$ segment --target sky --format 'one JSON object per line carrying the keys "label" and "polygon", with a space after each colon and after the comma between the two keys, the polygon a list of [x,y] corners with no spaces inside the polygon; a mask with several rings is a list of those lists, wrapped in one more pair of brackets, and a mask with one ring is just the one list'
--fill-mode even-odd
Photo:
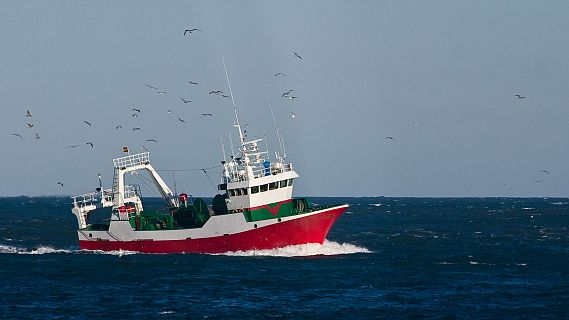
{"label": "sky", "polygon": [[[229,91],[221,56],[226,63],[240,122],[247,125],[248,138],[265,138],[270,153],[279,149],[269,103],[284,138],[287,156],[300,175],[295,184],[296,196],[520,197],[566,197],[569,193],[569,18],[569,1],[373,1],[0,1],[0,151],[0,196],[76,195],[93,191],[98,186],[97,173],[101,173],[104,187],[112,186],[112,159],[123,155],[122,146],[128,146],[132,154],[149,149],[152,165],[159,170],[188,170],[175,172],[160,171],[169,186],[196,196],[214,196],[213,185],[219,182],[223,157],[221,139],[229,154],[231,134],[237,144],[231,100],[207,93],[213,90]],[[158,195],[141,176],[128,179],[143,186],[143,195]],[[291,100],[280,96],[291,88],[299,99]],[[184,35],[184,30],[194,28],[201,30]]]}

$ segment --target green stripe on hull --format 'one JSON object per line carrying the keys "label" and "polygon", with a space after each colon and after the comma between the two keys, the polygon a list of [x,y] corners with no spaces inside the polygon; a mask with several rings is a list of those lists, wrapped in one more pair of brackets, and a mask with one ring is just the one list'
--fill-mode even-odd
{"label": "green stripe on hull", "polygon": [[308,199],[304,198],[297,199],[293,199],[287,202],[277,202],[273,203],[260,207],[255,208],[252,210],[245,210],[244,214],[246,221],[250,222],[277,218],[290,216],[305,212],[311,207]]}

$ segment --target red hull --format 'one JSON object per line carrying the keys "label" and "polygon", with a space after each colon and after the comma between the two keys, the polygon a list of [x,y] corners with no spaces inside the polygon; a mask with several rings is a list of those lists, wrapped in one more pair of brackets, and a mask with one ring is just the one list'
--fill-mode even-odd
{"label": "red hull", "polygon": [[80,248],[90,250],[114,251],[121,250],[149,253],[221,253],[231,251],[241,251],[259,249],[268,249],[308,243],[323,243],[331,227],[339,216],[345,211],[347,207],[340,207],[331,210],[301,218],[274,224],[264,227],[247,231],[240,233],[208,238],[195,239],[154,241],[150,240],[132,241],[79,241]]}

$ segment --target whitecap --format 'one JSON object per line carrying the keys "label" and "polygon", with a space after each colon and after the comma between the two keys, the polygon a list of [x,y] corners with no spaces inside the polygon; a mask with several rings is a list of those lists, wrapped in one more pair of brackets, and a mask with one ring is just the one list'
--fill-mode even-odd
{"label": "whitecap", "polygon": [[281,248],[258,250],[237,251],[221,253],[216,255],[241,256],[264,256],[287,257],[312,256],[325,255],[323,256],[363,253],[371,253],[371,251],[366,248],[360,247],[347,243],[343,243],[341,244],[336,242],[325,240],[324,244],[315,244],[313,243],[309,244],[293,245]]}

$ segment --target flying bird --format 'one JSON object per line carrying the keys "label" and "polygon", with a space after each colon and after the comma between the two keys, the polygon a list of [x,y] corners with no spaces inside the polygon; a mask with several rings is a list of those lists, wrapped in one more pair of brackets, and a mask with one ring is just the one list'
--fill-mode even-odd
{"label": "flying bird", "polygon": [[170,113],[173,111],[170,109],[165,109],[165,112],[169,114]]}
{"label": "flying bird", "polygon": [[230,96],[222,94],[221,97],[226,98],[230,98]]}
{"label": "flying bird", "polygon": [[210,113],[202,113],[202,116],[214,116]]}
{"label": "flying bird", "polygon": [[193,85],[198,85],[198,83],[196,82],[190,81],[186,81],[189,83]]}
{"label": "flying bird", "polygon": [[12,133],[11,135],[16,136],[22,139],[23,139],[22,135],[16,133]]}
{"label": "flying bird", "polygon": [[117,125],[116,128],[116,130],[121,129],[123,129],[123,126],[121,125]]}
{"label": "flying bird", "polygon": [[29,123],[26,125],[30,128],[34,127],[34,125]]}
{"label": "flying bird", "polygon": [[79,146],[77,145],[71,145],[69,146],[65,147],[67,148],[75,148]]}
{"label": "flying bird", "polygon": [[83,121],[84,123],[90,126],[92,126],[90,122],[86,121]]}
{"label": "flying bird", "polygon": [[181,122],[185,123],[186,121],[179,117],[177,119]]}
{"label": "flying bird", "polygon": [[144,146],[141,147],[141,148],[146,151],[150,150],[148,149]]}
{"label": "flying bird", "polygon": [[293,53],[295,57],[300,58],[298,59],[302,60],[302,57],[296,52],[291,52]]}
{"label": "flying bird", "polygon": [[527,97],[523,96],[522,96],[518,94],[514,95],[519,99],[524,99]]}
{"label": "flying bird", "polygon": [[542,170],[539,172],[543,173],[547,173],[545,174],[550,175],[550,172],[547,170]]}
{"label": "flying bird", "polygon": [[387,136],[388,137],[384,137],[386,138],[384,139],[395,140],[395,138],[391,136]]}
{"label": "flying bird", "polygon": [[61,182],[58,182],[56,183],[62,187],[65,185]]}
{"label": "flying bird", "polygon": [[291,112],[290,114],[291,118],[295,118],[296,116],[294,112]]}
{"label": "flying bird", "polygon": [[286,76],[286,74],[279,72],[275,74],[274,73],[274,77],[280,76],[279,75],[287,77]]}
{"label": "flying bird", "polygon": [[137,117],[138,119],[139,115],[140,114],[135,113],[134,114],[133,112],[132,117]]}
{"label": "flying bird", "polygon": [[287,97],[291,100],[297,99],[299,97],[295,96],[289,96]]}
{"label": "flying bird", "polygon": [[145,141],[152,142],[159,142],[157,140],[153,139],[148,139]]}
{"label": "flying bird", "polygon": [[150,84],[145,84],[146,86],[157,91],[159,91],[159,89],[157,87],[149,85]]}
{"label": "flying bird", "polygon": [[209,92],[210,96],[212,94],[221,94],[224,92],[220,90],[213,90]]}
{"label": "flying bird", "polygon": [[292,89],[288,90],[289,91],[283,93],[282,96],[283,97],[287,96],[294,91],[296,90],[293,89]]}
{"label": "flying bird", "polygon": [[38,140],[40,139],[40,137],[36,132],[35,134],[35,139]]}
{"label": "flying bird", "polygon": [[542,179],[534,181],[536,183],[540,183],[544,181],[545,180]]}
{"label": "flying bird", "polygon": [[167,94],[167,92],[163,91],[156,91],[156,93],[162,95]]}
{"label": "flying bird", "polygon": [[200,32],[202,31],[196,28],[191,28],[193,29],[186,29],[184,32],[184,37],[187,33],[191,33],[190,34],[196,31],[200,31]]}
{"label": "flying bird", "polygon": [[32,117],[32,115],[30,111],[28,110],[27,109],[26,116],[27,117]]}
{"label": "flying bird", "polygon": [[132,129],[134,131],[141,130],[141,128],[137,127],[136,127]]}
{"label": "flying bird", "polygon": [[191,100],[185,100],[185,99],[181,97],[180,99],[184,102],[182,103],[189,103],[193,101]]}
{"label": "flying bird", "polygon": [[136,108],[132,108],[132,111],[140,113],[142,111],[140,109]]}
{"label": "flying bird", "polygon": [[85,144],[90,145],[93,149],[94,146],[92,142],[88,142]]}

